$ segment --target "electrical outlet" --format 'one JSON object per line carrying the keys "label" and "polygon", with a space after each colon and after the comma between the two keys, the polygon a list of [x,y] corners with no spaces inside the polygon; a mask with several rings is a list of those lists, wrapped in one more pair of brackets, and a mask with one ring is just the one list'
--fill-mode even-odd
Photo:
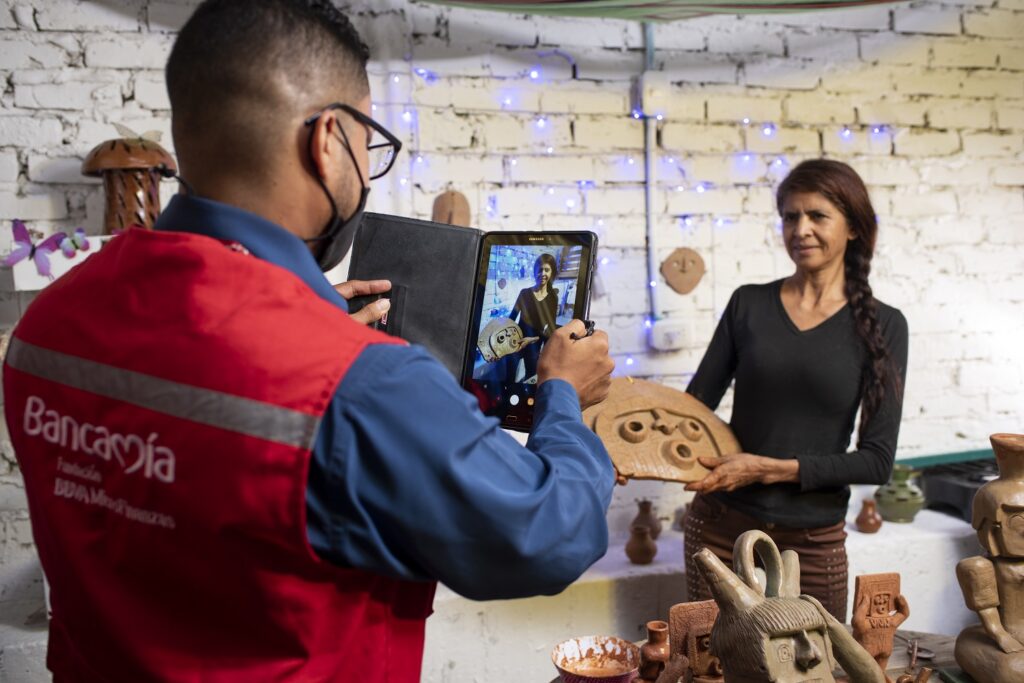
{"label": "electrical outlet", "polygon": [[684,348],[692,337],[691,324],[685,321],[676,319],[664,319],[655,321],[650,329],[649,338],[649,343],[652,348],[661,351],[672,351]]}
{"label": "electrical outlet", "polygon": [[669,109],[672,98],[677,96],[673,94],[670,76],[666,72],[645,71],[640,78],[638,85],[639,109],[652,117]]}

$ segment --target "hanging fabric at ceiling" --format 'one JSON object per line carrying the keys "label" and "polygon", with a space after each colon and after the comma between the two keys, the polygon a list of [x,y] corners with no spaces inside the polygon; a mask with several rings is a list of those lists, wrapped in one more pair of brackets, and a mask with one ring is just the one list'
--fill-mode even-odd
{"label": "hanging fabric at ceiling", "polygon": [[669,21],[711,14],[746,14],[814,11],[890,3],[894,0],[648,0],[479,0],[475,1],[455,0],[425,0],[432,3],[465,8],[494,10],[522,14],[565,16],[599,17],[648,21]]}

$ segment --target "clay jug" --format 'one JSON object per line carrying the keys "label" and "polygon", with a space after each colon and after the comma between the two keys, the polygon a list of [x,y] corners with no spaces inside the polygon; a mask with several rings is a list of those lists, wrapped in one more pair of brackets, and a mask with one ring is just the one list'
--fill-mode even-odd
{"label": "clay jug", "polygon": [[914,471],[907,465],[895,464],[890,482],[876,490],[874,496],[883,520],[891,522],[904,523],[912,522],[914,517],[923,507],[925,502],[922,490],[909,480]]}
{"label": "clay jug", "polygon": [[669,630],[668,622],[662,621],[649,621],[647,625],[648,640],[641,648],[641,662],[639,676],[643,681],[655,681],[670,659]]}
{"label": "clay jug", "polygon": [[638,513],[632,521],[630,526],[641,525],[647,526],[650,530],[651,538],[656,540],[660,534],[662,529],[662,523],[653,511],[652,502],[648,500],[638,500]]}
{"label": "clay jug", "polygon": [[651,563],[657,552],[657,546],[650,534],[650,530],[647,526],[638,524],[631,527],[631,535],[625,547],[625,552],[631,563],[641,565]]}
{"label": "clay jug", "polygon": [[881,526],[883,521],[882,516],[879,514],[875,500],[865,499],[862,504],[862,508],[855,521],[857,529],[863,533],[876,533]]}

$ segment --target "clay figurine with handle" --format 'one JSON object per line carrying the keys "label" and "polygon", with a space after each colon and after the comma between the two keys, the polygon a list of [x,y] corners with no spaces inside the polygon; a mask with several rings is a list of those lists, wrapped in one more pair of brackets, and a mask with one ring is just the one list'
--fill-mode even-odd
{"label": "clay figurine with handle", "polygon": [[972,524],[987,555],[970,557],[959,562],[956,572],[967,607],[978,613],[981,623],[963,630],[957,639],[954,654],[959,666],[975,679],[989,683],[1018,683],[1024,680],[1024,434],[994,434],[991,439],[999,469],[999,478],[982,486],[976,494],[973,503]]}
{"label": "clay figurine with handle", "polygon": [[[838,659],[852,683],[884,683],[884,677],[872,657],[856,642],[843,625],[828,613],[814,597],[799,594],[799,558],[793,550],[780,554],[773,540],[761,530],[751,530],[739,536],[733,550],[734,571],[730,571],[707,547],[694,556],[721,611],[710,636],[712,650],[720,657],[725,683],[834,683],[833,670]],[[765,587],[760,584],[755,573],[755,553],[759,556],[766,575]]]}

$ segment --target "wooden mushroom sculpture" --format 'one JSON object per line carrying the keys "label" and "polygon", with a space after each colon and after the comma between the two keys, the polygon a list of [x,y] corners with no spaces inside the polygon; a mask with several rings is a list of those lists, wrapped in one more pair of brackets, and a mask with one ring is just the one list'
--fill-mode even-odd
{"label": "wooden mushroom sculpture", "polygon": [[159,136],[148,133],[139,136],[119,126],[119,130],[125,137],[106,141],[95,147],[83,161],[82,170],[83,175],[102,177],[106,202],[103,233],[108,235],[135,226],[151,229],[161,211],[159,191],[159,184],[164,171],[176,172],[177,168],[173,156],[152,138]]}

